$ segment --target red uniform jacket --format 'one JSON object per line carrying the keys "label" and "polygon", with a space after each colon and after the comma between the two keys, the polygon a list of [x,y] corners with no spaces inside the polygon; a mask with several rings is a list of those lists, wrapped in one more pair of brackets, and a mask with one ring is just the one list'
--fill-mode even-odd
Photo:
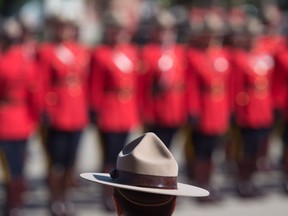
{"label": "red uniform jacket", "polygon": [[283,53],[281,52],[286,49],[286,45],[285,44],[282,36],[278,35],[265,35],[261,37],[256,41],[257,50],[260,50],[265,51],[269,53],[275,58],[275,55],[279,56],[274,59],[277,63],[275,61],[275,68],[273,74],[272,72],[271,82],[272,82],[271,86],[273,98],[274,109],[276,110],[280,110],[282,109],[284,105],[283,103],[285,99],[285,91],[286,85],[281,84],[284,80],[283,79],[281,66],[283,64],[278,61],[282,61],[278,58],[282,58],[277,54],[279,53]]}
{"label": "red uniform jacket", "polygon": [[137,50],[133,45],[127,44],[119,44],[114,47],[103,45],[96,48],[92,55],[92,60],[90,82],[90,98],[91,106],[97,116],[97,123],[99,128],[104,131],[115,132],[120,132],[127,131],[137,126],[139,122],[138,113],[137,88],[137,80],[139,63],[138,62],[138,54]]}
{"label": "red uniform jacket", "polygon": [[81,46],[74,42],[65,42],[60,44],[47,44],[42,47],[39,55],[40,69],[43,76],[42,78],[43,84],[43,98],[44,96],[43,109],[48,115],[49,122],[51,126],[60,130],[69,131],[79,130],[84,128],[88,122],[87,107],[87,81],[89,57],[87,51]]}
{"label": "red uniform jacket", "polygon": [[256,49],[259,50],[265,51],[271,54],[272,55],[274,55],[283,44],[283,37],[279,35],[266,35],[259,37],[256,42]]}
{"label": "red uniform jacket", "polygon": [[288,78],[288,60],[287,62],[288,56],[288,45],[283,43],[283,45],[278,51],[275,55],[275,67],[274,72],[272,78],[272,89],[274,104],[274,108],[278,110],[284,111],[285,115],[286,120],[287,119],[288,113],[287,90],[288,84],[287,86]]}
{"label": "red uniform jacket", "polygon": [[187,63],[185,57],[184,49],[178,45],[170,46],[172,47],[163,48],[158,44],[147,44],[142,51],[142,74],[140,79],[142,106],[141,104],[143,118],[144,122],[149,125],[157,125],[169,127],[178,127],[185,123],[187,118],[187,111],[185,89],[186,79],[185,75]]}
{"label": "red uniform jacket", "polygon": [[14,46],[0,57],[0,140],[22,140],[28,138],[35,128],[36,124],[35,113],[36,109],[37,93],[36,66],[26,60],[19,46]]}
{"label": "red uniform jacket", "polygon": [[230,94],[230,70],[229,57],[227,53],[223,48],[212,47],[204,51],[190,49],[188,56],[189,60],[188,73],[189,78],[188,81],[188,99],[189,115],[199,120],[196,126],[201,132],[210,135],[217,135],[225,133],[228,129],[231,109]]}
{"label": "red uniform jacket", "polygon": [[256,128],[260,128],[267,127],[271,126],[273,119],[273,107],[271,91],[271,76],[274,65],[274,61],[272,57],[267,52],[256,50],[254,50],[248,53],[248,52],[238,50],[234,52],[233,57],[232,69],[233,73],[233,78],[236,80],[234,88],[235,96],[235,112],[237,124],[241,127]]}

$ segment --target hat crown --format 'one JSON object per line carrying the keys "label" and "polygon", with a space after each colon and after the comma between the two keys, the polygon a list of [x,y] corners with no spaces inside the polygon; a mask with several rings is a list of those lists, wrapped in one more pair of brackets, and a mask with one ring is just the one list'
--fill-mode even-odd
{"label": "hat crown", "polygon": [[118,156],[117,163],[117,169],[123,171],[138,174],[157,176],[177,177],[178,173],[178,165],[175,159],[171,153],[162,141],[153,133],[147,133],[142,136],[136,139],[125,146]]}

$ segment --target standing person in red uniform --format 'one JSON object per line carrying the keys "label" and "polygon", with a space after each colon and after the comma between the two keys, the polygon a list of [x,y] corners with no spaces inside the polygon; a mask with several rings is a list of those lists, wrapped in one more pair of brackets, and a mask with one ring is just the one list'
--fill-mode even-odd
{"label": "standing person in red uniform", "polygon": [[263,14],[263,22],[265,25],[264,33],[259,37],[255,45],[266,50],[272,54],[274,55],[274,54],[280,46],[283,39],[283,35],[281,35],[281,31],[283,19],[284,18],[283,13],[277,5],[278,4],[270,3],[271,4],[267,3],[265,5],[264,3]]}
{"label": "standing person in red uniform", "polygon": [[240,197],[255,197],[261,195],[260,191],[255,186],[252,181],[252,177],[256,170],[256,163],[258,155],[262,145],[266,145],[269,136],[269,132],[273,122],[273,107],[271,91],[271,76],[274,65],[274,61],[272,56],[267,50],[258,48],[254,45],[261,30],[261,23],[255,18],[253,17],[248,19],[248,24],[243,36],[246,37],[245,47],[234,51],[232,62],[233,78],[236,82],[234,84],[235,119],[240,131],[242,138],[242,148],[240,156],[238,160],[238,174],[237,191]]}
{"label": "standing person in red uniform", "polygon": [[211,183],[211,178],[213,171],[213,165],[212,156],[215,149],[220,143],[222,137],[227,131],[229,126],[230,112],[231,106],[229,93],[231,88],[230,83],[230,74],[229,55],[218,40],[221,37],[214,35],[215,31],[211,29],[205,13],[205,17],[202,30],[198,31],[199,41],[196,46],[190,47],[188,54],[188,87],[187,98],[189,110],[189,117],[192,130],[192,142],[194,153],[193,177],[196,184],[210,190],[210,196],[206,198],[200,198],[199,201],[206,201],[211,202],[219,200],[219,195],[213,187]]}
{"label": "standing person in red uniform", "polygon": [[3,215],[12,216],[22,215],[21,209],[22,205],[22,195],[25,189],[25,182],[23,174],[23,171],[25,163],[25,153],[28,139],[34,131],[36,124],[35,108],[39,106],[35,104],[37,96],[36,69],[35,66],[26,60],[21,49],[21,45],[13,43],[18,41],[21,33],[20,27],[15,20],[9,19],[3,22],[2,25],[0,42],[1,47],[0,70],[0,143],[1,159],[4,160],[4,169],[6,172],[6,182],[4,187],[6,195],[6,202],[4,206],[4,211]]}
{"label": "standing person in red uniform", "polygon": [[170,148],[174,135],[186,122],[187,117],[185,92],[186,72],[186,61],[184,49],[181,45],[177,44],[177,35],[175,27],[176,23],[175,17],[167,11],[163,11],[158,16],[159,25],[156,31],[159,31],[158,41],[154,41],[144,45],[141,55],[142,65],[143,66],[140,78],[141,84],[141,99],[143,99],[141,107],[143,115],[143,120],[146,130],[153,132]]}
{"label": "standing person in red uniform", "polygon": [[87,83],[89,56],[86,49],[77,42],[77,24],[75,20],[71,20],[64,16],[60,15],[56,19],[54,31],[55,35],[54,41],[45,45],[39,54],[41,71],[43,78],[43,86],[44,104],[43,111],[48,130],[46,145],[49,158],[48,184],[50,193],[50,209],[52,215],[59,215],[70,214],[74,209],[73,204],[67,199],[67,194],[71,186],[71,181],[74,177],[75,162],[82,132],[88,122],[87,107]]}
{"label": "standing person in red uniform", "polygon": [[287,25],[284,30],[284,39],[282,45],[278,50],[275,55],[275,68],[272,81],[272,90],[274,102],[277,106],[273,108],[276,109],[279,114],[280,119],[283,119],[283,134],[281,134],[282,138],[283,146],[282,154],[281,156],[283,176],[284,177],[283,182],[283,188],[285,193],[288,194],[288,107],[287,98],[288,94],[287,93],[288,87],[287,83],[288,75],[288,66],[287,62],[288,54],[288,30]]}
{"label": "standing person in red uniform", "polygon": [[[134,129],[139,125],[138,112],[137,85],[138,75],[137,71],[139,66],[138,61],[138,49],[130,42],[131,34],[111,15],[106,19],[107,22],[105,28],[104,42],[95,49],[92,54],[92,64],[90,82],[90,97],[92,112],[94,112],[95,119],[101,138],[103,150],[103,171],[108,171],[115,166],[117,156],[125,144],[130,133]],[[107,210],[114,210],[112,198],[112,190],[108,187],[103,187],[103,203]]]}
{"label": "standing person in red uniform", "polygon": [[[263,13],[264,17],[262,22],[265,24],[264,33],[257,39],[256,43],[257,49],[265,50],[270,53],[273,57],[282,44],[283,40],[283,35],[281,35],[281,24],[283,19],[283,15],[281,11],[276,4],[270,3],[265,4],[264,3]],[[257,159],[257,169],[260,171],[268,171],[273,168],[271,159],[269,156],[269,144],[267,141],[266,144],[262,145]],[[277,95],[278,94],[273,94],[273,98],[275,98],[274,103],[274,117],[273,132],[279,135],[280,131],[282,131],[283,125],[282,117],[279,111],[280,105],[277,101],[281,100],[281,96]]]}

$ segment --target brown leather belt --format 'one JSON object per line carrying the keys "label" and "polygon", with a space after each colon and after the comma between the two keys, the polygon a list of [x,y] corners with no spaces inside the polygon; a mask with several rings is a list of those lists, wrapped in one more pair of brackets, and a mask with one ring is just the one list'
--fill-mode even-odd
{"label": "brown leather belt", "polygon": [[0,99],[0,106],[21,106],[27,104],[23,101],[20,101],[9,99]]}

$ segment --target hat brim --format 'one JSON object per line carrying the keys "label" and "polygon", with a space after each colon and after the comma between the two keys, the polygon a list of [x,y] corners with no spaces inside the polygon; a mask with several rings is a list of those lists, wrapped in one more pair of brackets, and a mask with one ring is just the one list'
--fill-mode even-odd
{"label": "hat brim", "polygon": [[117,183],[111,178],[109,174],[105,173],[82,173],[80,176],[85,179],[93,182],[119,188],[131,190],[135,191],[151,193],[156,194],[170,195],[177,196],[199,197],[204,197],[209,195],[209,193],[207,190],[194,186],[182,183],[177,183],[177,189],[165,189],[153,188],[134,186]]}

